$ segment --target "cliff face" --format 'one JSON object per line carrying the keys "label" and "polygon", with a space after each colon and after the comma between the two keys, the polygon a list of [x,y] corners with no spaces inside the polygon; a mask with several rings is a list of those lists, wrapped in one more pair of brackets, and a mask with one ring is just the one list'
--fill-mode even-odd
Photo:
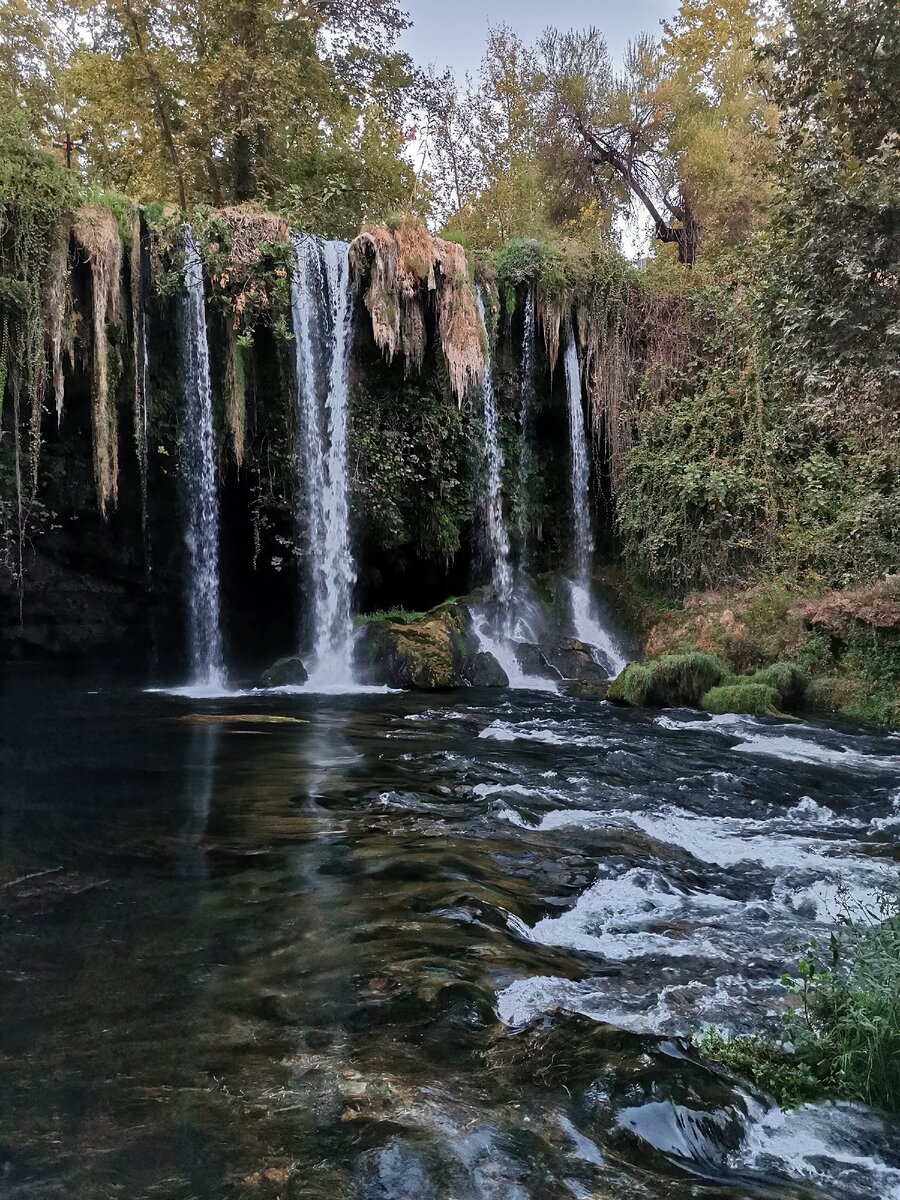
{"label": "cliff face", "polygon": [[[0,572],[0,655],[3,659],[101,655],[178,663],[183,653],[185,558],[182,482],[180,275],[178,228],[164,221],[153,232],[136,216],[122,244],[112,215],[88,211],[69,222],[48,334],[48,380],[41,418],[41,458],[36,491],[28,506],[21,593],[13,573]],[[356,275],[349,431],[351,526],[358,567],[355,607],[360,611],[401,608],[423,611],[486,580],[476,519],[483,439],[477,387],[487,349],[475,306],[474,287],[462,248],[405,227],[365,231],[349,251]],[[221,526],[222,619],[230,662],[253,664],[294,648],[303,616],[303,493],[290,296],[291,248],[285,228],[215,214],[198,236],[204,258]],[[488,308],[505,469],[503,480],[509,523],[527,539],[533,568],[555,566],[567,551],[566,419],[563,381],[536,339],[529,456],[523,456],[520,419],[524,292],[508,294],[504,305],[488,290]]]}

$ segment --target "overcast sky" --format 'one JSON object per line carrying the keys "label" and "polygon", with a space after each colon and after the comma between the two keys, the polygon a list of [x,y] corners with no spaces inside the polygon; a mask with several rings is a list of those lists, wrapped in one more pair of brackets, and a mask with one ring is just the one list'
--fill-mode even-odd
{"label": "overcast sky", "polygon": [[403,36],[403,46],[420,65],[451,66],[460,75],[477,69],[485,43],[488,25],[508,24],[527,42],[533,42],[548,24],[564,29],[594,24],[603,31],[614,57],[618,58],[628,40],[641,31],[658,32],[660,19],[672,15],[678,7],[676,0],[513,0],[402,0],[402,6],[409,14],[414,26]]}

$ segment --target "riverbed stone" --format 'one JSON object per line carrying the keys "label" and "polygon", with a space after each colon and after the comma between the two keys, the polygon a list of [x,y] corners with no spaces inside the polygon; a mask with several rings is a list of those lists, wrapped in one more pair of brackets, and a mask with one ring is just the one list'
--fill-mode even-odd
{"label": "riverbed stone", "polygon": [[453,689],[462,683],[456,665],[461,658],[458,648],[459,634],[451,612],[444,610],[434,610],[413,621],[404,622],[383,618],[370,620],[364,624],[360,642],[359,656],[362,666],[373,682],[399,688],[427,691]]}

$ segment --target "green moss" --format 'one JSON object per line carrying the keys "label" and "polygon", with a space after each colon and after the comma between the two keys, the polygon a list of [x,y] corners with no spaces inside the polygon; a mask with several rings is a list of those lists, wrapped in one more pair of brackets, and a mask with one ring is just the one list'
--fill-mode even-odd
{"label": "green moss", "polygon": [[608,699],[636,706],[696,706],[703,695],[727,676],[728,672],[724,663],[714,655],[697,651],[679,655],[665,655],[649,662],[629,664],[609,687]]}
{"label": "green moss", "polygon": [[751,681],[740,681],[712,688],[702,696],[701,705],[706,711],[716,714],[733,713],[759,715],[776,715],[779,707],[779,693],[772,687]]}

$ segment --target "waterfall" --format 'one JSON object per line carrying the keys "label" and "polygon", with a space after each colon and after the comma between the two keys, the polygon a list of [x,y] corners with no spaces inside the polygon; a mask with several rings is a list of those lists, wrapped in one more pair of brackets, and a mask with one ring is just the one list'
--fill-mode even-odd
{"label": "waterfall", "polygon": [[530,287],[527,297],[524,318],[523,339],[520,370],[520,446],[518,468],[518,508],[519,561],[522,566],[527,558],[529,534],[529,515],[528,496],[532,463],[532,408],[534,392],[535,299],[534,292]]}
{"label": "waterfall", "polygon": [[564,355],[564,365],[567,390],[570,442],[573,542],[575,577],[569,581],[573,624],[576,637],[598,651],[602,665],[614,675],[624,668],[626,661],[614,637],[597,616],[591,590],[590,578],[594,547],[590,510],[590,469],[583,412],[580,368],[574,330],[570,322]]}
{"label": "waterfall", "polygon": [[141,506],[141,523],[145,578],[148,588],[152,577],[152,560],[149,525],[148,466],[149,338],[149,321],[148,304],[151,288],[149,254],[145,237],[145,225],[142,217],[135,225],[135,236],[139,239],[136,251],[136,262],[138,277],[134,293],[137,301],[134,314],[135,334],[135,433],[138,452]]}
{"label": "waterfall", "polygon": [[[484,427],[484,509],[486,541],[492,564],[492,582],[494,601],[501,631],[507,637],[511,635],[513,586],[513,577],[510,556],[510,543],[503,511],[501,488],[501,476],[503,461],[498,435],[498,418],[490,349],[486,351],[485,367],[481,387]],[[483,299],[479,290],[477,297],[478,311],[487,337]]]}
{"label": "waterfall", "polygon": [[297,397],[306,511],[307,561],[310,581],[312,653],[310,688],[337,687],[353,685],[351,596],[356,577],[349,532],[347,453],[349,372],[352,317],[347,243],[296,237],[294,241],[296,268],[292,280],[292,310],[296,349]]}
{"label": "waterfall", "polygon": [[481,388],[484,429],[484,468],[483,505],[485,538],[491,559],[493,604],[475,617],[474,626],[481,647],[495,657],[507,675],[511,687],[555,688],[545,680],[527,676],[519,663],[516,651],[516,642],[533,642],[534,636],[517,593],[510,554],[510,542],[503,509],[501,482],[503,459],[498,432],[498,416],[490,350],[482,294],[477,292],[477,305],[488,346]]}
{"label": "waterfall", "polygon": [[181,302],[181,332],[183,411],[183,459],[186,505],[186,542],[189,561],[188,628],[193,685],[218,690],[226,686],[219,619],[219,518],[209,362],[202,263],[199,249],[190,226],[184,224],[183,231],[185,257],[184,274],[186,293]]}
{"label": "waterfall", "polygon": [[577,582],[586,586],[589,578],[594,547],[589,506],[590,470],[582,405],[582,394],[579,362],[573,326],[569,324],[564,359],[564,365],[567,390],[571,464],[570,483],[571,481],[574,562]]}

